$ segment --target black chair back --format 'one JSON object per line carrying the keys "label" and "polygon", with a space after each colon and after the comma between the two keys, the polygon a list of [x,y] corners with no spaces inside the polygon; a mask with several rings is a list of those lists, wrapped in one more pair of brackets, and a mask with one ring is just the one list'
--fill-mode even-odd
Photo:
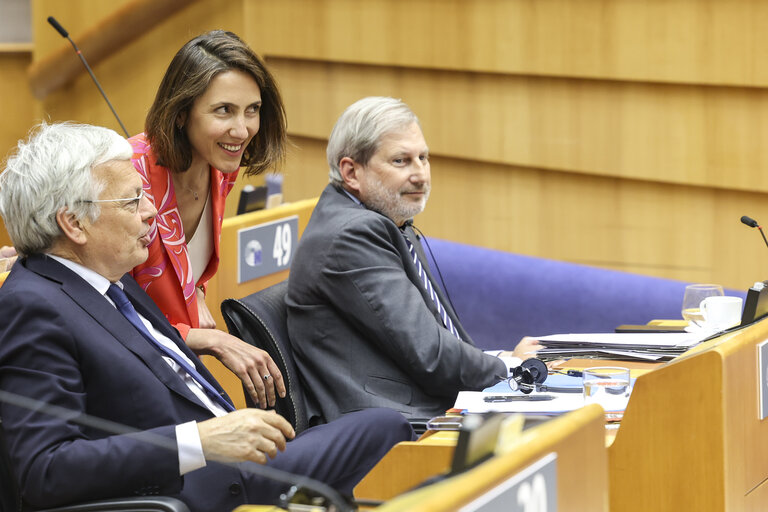
{"label": "black chair back", "polygon": [[[277,365],[284,379],[287,392],[285,398],[277,398],[275,408],[277,412],[289,421],[298,434],[315,421],[309,418],[310,396],[304,391],[294,359],[287,328],[287,308],[285,304],[285,297],[287,290],[287,280],[240,299],[227,299],[222,302],[221,309],[229,333],[267,352]],[[246,401],[249,406],[255,406],[246,391]]]}

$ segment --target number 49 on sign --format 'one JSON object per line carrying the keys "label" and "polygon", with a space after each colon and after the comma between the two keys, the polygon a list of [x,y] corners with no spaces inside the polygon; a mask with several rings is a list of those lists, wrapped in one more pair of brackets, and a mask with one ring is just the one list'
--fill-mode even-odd
{"label": "number 49 on sign", "polygon": [[[290,268],[293,253],[298,241],[298,216],[291,216],[267,223],[238,230],[238,284]],[[269,251],[271,247],[271,258]]]}

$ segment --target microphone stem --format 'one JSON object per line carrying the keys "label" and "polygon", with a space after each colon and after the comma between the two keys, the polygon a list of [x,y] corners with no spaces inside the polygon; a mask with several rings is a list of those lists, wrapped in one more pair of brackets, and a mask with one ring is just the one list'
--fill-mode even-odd
{"label": "microphone stem", "polygon": [[66,37],[72,45],[81,61],[94,82],[96,86],[112,112],[120,126],[125,134],[126,138],[130,138],[130,135],[120,119],[92,71],[89,65],[74,41],[68,36]]}
{"label": "microphone stem", "polygon": [[768,239],[766,239],[766,237],[761,226],[757,226],[763,238],[766,245],[767,247],[768,245]]}

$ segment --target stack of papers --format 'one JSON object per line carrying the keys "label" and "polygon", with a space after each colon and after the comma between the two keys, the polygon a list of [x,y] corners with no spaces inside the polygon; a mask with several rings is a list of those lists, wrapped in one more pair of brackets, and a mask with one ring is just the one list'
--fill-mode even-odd
{"label": "stack of papers", "polygon": [[570,358],[597,358],[619,360],[665,361],[675,358],[712,335],[708,332],[683,333],[599,333],[577,334],[559,334],[537,337],[546,348],[539,350],[537,355],[547,359]]}

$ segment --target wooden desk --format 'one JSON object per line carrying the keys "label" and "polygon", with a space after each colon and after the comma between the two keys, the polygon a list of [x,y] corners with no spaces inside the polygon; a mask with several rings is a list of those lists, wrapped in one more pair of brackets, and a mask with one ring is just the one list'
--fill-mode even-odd
{"label": "wooden desk", "polygon": [[[507,448],[504,454],[498,455],[473,469],[458,476],[397,497],[374,509],[381,512],[404,511],[444,512],[453,511],[492,489],[548,454],[556,454],[557,480],[556,484],[559,509],[577,512],[606,512],[608,504],[607,456],[604,441],[604,416],[600,406],[591,405],[527,430]],[[439,439],[427,438],[415,443],[401,443],[394,447],[374,469],[355,489],[356,498],[382,499],[366,494],[365,490],[378,488],[372,480],[386,475],[375,471],[382,464],[388,464],[404,453],[416,453],[409,446],[421,445],[424,449],[419,457],[411,460],[410,464],[440,468],[425,478],[448,469],[453,441],[447,438],[441,451]],[[265,512],[279,509],[261,506],[240,506],[234,512]],[[410,471],[409,464],[402,462],[399,471]],[[435,455],[442,461],[436,464],[430,459]]]}
{"label": "wooden desk", "polygon": [[[241,298],[287,279],[289,271],[286,270],[242,283],[237,283],[238,247],[238,231],[244,229],[295,215],[298,215],[299,237],[306,227],[317,200],[316,198],[286,204],[270,209],[227,218],[223,222],[220,246],[220,260],[218,272],[208,283],[206,302],[218,328],[227,331],[220,309],[222,301],[228,298]],[[233,400],[236,408],[243,408],[245,404],[241,381],[217,360],[210,356],[203,356],[202,359],[207,367]]]}
{"label": "wooden desk", "polygon": [[768,508],[768,422],[758,420],[757,344],[768,338],[768,321],[764,320],[745,329],[700,345],[678,358],[637,379],[621,425],[609,450],[610,503],[612,512],[643,511],[759,511]]}
{"label": "wooden desk", "polygon": [[384,457],[355,488],[354,493],[357,498],[381,501],[390,499],[410,489],[429,478],[449,470],[457,438],[457,432],[438,432],[431,435],[425,435],[417,442],[402,442],[393,447]]}
{"label": "wooden desk", "polygon": [[[599,406],[590,405],[523,432],[520,438],[503,455],[499,455],[463,474],[391,500],[375,510],[385,512],[412,510],[431,512],[454,511],[504,482],[517,473],[548,454],[553,453],[557,454],[557,501],[559,510],[597,512],[608,510],[607,467],[603,410]],[[355,490],[355,496],[361,497],[362,482]]]}
{"label": "wooden desk", "polygon": [[[768,339],[768,319],[742,330],[699,345],[674,361],[664,364],[641,363],[633,392],[618,432],[607,434],[610,499],[610,512],[671,511],[692,510],[708,512],[766,510],[768,501],[768,423],[758,419],[758,391],[757,344]],[[418,471],[415,461],[422,460],[422,472],[439,472],[439,460],[409,452],[407,465],[385,458],[358,487],[367,496],[374,492],[389,494],[408,485],[398,480]],[[400,473],[387,477],[376,474],[386,464]],[[583,365],[593,367],[595,360],[584,360]],[[567,366],[578,366],[579,361],[571,360]]]}

